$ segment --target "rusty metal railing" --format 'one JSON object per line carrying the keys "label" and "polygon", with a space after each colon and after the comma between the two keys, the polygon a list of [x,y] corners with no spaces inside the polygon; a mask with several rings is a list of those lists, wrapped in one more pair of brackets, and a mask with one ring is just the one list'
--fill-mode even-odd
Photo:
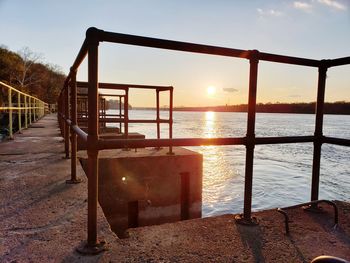
{"label": "rusty metal railing", "polygon": [[[123,132],[124,138],[128,138],[129,130],[129,123],[156,123],[157,127],[157,138],[160,139],[160,123],[167,123],[169,126],[169,138],[172,138],[172,134],[173,94],[173,87],[171,86],[140,85],[130,84],[99,83],[99,89],[123,91],[125,93],[120,95],[109,93],[105,93],[99,92],[100,99],[99,103],[100,107],[100,113],[99,111],[100,118],[100,122],[105,123],[116,123],[120,124],[120,132]],[[129,98],[129,90],[134,89],[140,90],[141,89],[154,90],[156,93],[156,119],[152,120],[148,119],[130,119],[128,114]],[[169,91],[169,119],[160,119],[160,93],[165,91]],[[105,103],[100,97],[119,97],[119,113],[115,115],[107,113]],[[88,89],[88,82],[77,82],[77,87],[81,89]],[[81,115],[87,116],[85,118],[81,118],[80,121],[84,121],[87,123],[88,110],[84,112],[78,112],[78,116]],[[87,93],[84,93],[84,98],[88,99]],[[125,125],[123,126],[124,130],[121,129],[121,124]],[[124,106],[122,112],[122,102]]]}
{"label": "rusty metal railing", "polygon": [[[243,214],[237,220],[242,223],[253,224],[254,220],[251,215],[254,151],[255,145],[310,142],[314,144],[312,179],[311,188],[311,201],[317,200],[319,191],[320,161],[322,144],[326,143],[349,146],[350,140],[346,139],[332,138],[323,135],[323,111],[327,68],[350,64],[350,56],[331,60],[318,60],[265,53],[254,50],[242,50],[167,40],[107,32],[94,28],[89,28],[86,33],[86,38],[82,46],[66,80],[60,99],[59,113],[67,144],[68,140],[69,126],[71,131],[72,143],[72,176],[75,175],[76,155],[76,135],[87,143],[88,165],[88,235],[85,249],[91,252],[103,250],[103,243],[99,243],[97,236],[97,209],[98,187],[98,154],[101,149],[115,149],[127,147],[196,146],[207,145],[246,145],[245,181],[244,192],[244,203]],[[247,132],[245,137],[231,138],[192,138],[160,139],[111,139],[107,140],[99,137],[99,97],[98,88],[102,86],[98,81],[98,47],[101,42],[107,42],[163,49],[247,59],[250,63],[248,109]],[[258,69],[259,61],[265,61],[318,68],[318,84],[315,132],[313,136],[272,137],[255,137],[256,100]],[[79,66],[88,54],[88,129],[87,133],[81,130],[77,125],[76,100],[76,76]],[[71,93],[71,115],[69,119],[68,87],[70,87]]]}
{"label": "rusty metal railing", "polygon": [[[48,104],[39,99],[35,97],[20,91],[0,81],[0,90],[7,90],[7,100],[0,101],[0,111],[8,112],[9,116],[9,122],[8,126],[9,130],[9,138],[13,139],[14,130],[13,127],[13,114],[16,113],[18,121],[18,130],[19,134],[23,129],[29,128],[28,127],[31,123],[36,121],[45,115],[48,111]],[[22,115],[24,115],[24,128],[22,125]]]}

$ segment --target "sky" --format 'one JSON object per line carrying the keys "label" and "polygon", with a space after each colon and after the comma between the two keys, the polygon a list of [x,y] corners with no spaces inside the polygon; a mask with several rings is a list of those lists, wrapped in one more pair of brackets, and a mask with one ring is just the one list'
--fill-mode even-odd
{"label": "sky", "polygon": [[[242,1],[228,0],[117,0],[113,1],[61,0],[0,0],[0,45],[4,45],[11,50],[17,51],[24,47],[28,47],[34,52],[41,54],[43,62],[57,65],[67,74],[84,40],[86,29],[92,26],[107,31],[249,50],[256,49],[263,52],[316,59],[329,59],[350,56],[350,0],[259,0]],[[214,56],[106,43],[102,42],[99,47],[99,81],[104,82],[174,86],[174,106],[206,106],[248,103],[249,60]],[[316,100],[317,77],[318,73],[316,68],[260,62],[259,67],[257,101],[261,103],[274,102],[310,102]],[[350,65],[329,69],[327,79],[326,100],[331,102],[336,101],[350,101]],[[131,91],[130,103],[134,106],[155,106],[155,91]],[[87,80],[87,64],[85,61],[78,70],[78,80]],[[161,94],[161,105],[168,105],[168,93]]]}

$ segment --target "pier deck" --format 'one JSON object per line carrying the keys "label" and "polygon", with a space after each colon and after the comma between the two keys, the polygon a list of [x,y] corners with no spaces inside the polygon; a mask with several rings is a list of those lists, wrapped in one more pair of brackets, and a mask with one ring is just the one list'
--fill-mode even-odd
{"label": "pier deck", "polygon": [[233,215],[226,215],[209,218],[189,220],[176,223],[129,229],[130,238],[120,239],[111,231],[100,206],[98,212],[98,234],[108,242],[109,250],[97,256],[82,256],[74,250],[81,242],[86,240],[87,218],[87,179],[80,165],[77,170],[79,178],[83,180],[81,184],[73,185],[66,184],[65,180],[70,178],[70,160],[64,159],[64,147],[59,132],[56,115],[47,115],[30,128],[15,136],[15,140],[0,143],[0,262],[308,262],[314,257],[325,254],[341,257],[350,260],[350,203],[338,202],[340,223],[338,229],[333,230],[333,210],[324,205],[325,213],[318,215],[308,213],[298,209],[288,210],[291,220],[289,237],[284,232],[283,217],[274,210],[253,213],[259,220],[259,225],[254,227],[244,226],[235,223]]}

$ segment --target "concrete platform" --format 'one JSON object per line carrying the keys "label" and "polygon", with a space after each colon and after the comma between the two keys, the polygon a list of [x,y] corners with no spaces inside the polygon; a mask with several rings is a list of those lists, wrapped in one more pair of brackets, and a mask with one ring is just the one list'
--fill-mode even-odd
{"label": "concrete platform", "polygon": [[338,202],[340,223],[337,230],[332,229],[333,212],[325,205],[325,213],[318,215],[310,214],[298,209],[288,211],[291,217],[290,236],[285,235],[282,216],[273,210],[255,213],[260,222],[259,226],[253,227],[237,225],[233,219],[233,214],[203,219],[196,219],[161,225],[129,229],[130,238],[118,239],[110,229],[101,209],[98,210],[99,233],[109,244],[110,250],[96,256],[82,256],[74,250],[86,236],[87,187],[86,178],[80,166],[77,173],[83,182],[77,185],[66,185],[65,181],[69,176],[70,161],[62,158],[64,154],[55,116],[50,114],[36,124],[46,127],[25,130],[22,135],[15,136],[15,141],[0,143],[0,262],[308,262],[316,256],[327,254],[350,259],[350,203]]}

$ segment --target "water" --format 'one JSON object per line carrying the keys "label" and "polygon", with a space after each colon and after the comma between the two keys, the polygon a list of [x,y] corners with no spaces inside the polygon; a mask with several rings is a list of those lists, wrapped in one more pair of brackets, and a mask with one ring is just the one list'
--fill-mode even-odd
{"label": "water", "polygon": [[[300,143],[298,144],[260,145],[255,147],[253,191],[252,207],[253,211],[290,205],[310,201],[313,148],[312,143]],[[202,146],[200,147],[186,147],[203,154],[203,216],[209,216],[230,213],[241,213],[243,209],[244,186],[245,146]],[[181,138],[240,137],[245,136],[247,113],[190,112],[174,112],[173,138]],[[341,200],[350,200],[350,179],[350,148],[324,144],[322,149],[320,188],[320,199]],[[314,131],[315,116],[306,114],[282,114],[258,113],[256,119],[256,136],[296,136],[313,135]],[[326,115],[324,119],[324,135],[329,136],[350,139],[350,116]],[[129,126],[130,132],[139,132],[146,135],[146,138],[156,138],[156,124],[133,124]],[[130,110],[130,119],[155,119],[155,111]],[[168,138],[168,124],[161,124],[161,138]],[[161,117],[168,118],[167,112],[161,112]]]}

